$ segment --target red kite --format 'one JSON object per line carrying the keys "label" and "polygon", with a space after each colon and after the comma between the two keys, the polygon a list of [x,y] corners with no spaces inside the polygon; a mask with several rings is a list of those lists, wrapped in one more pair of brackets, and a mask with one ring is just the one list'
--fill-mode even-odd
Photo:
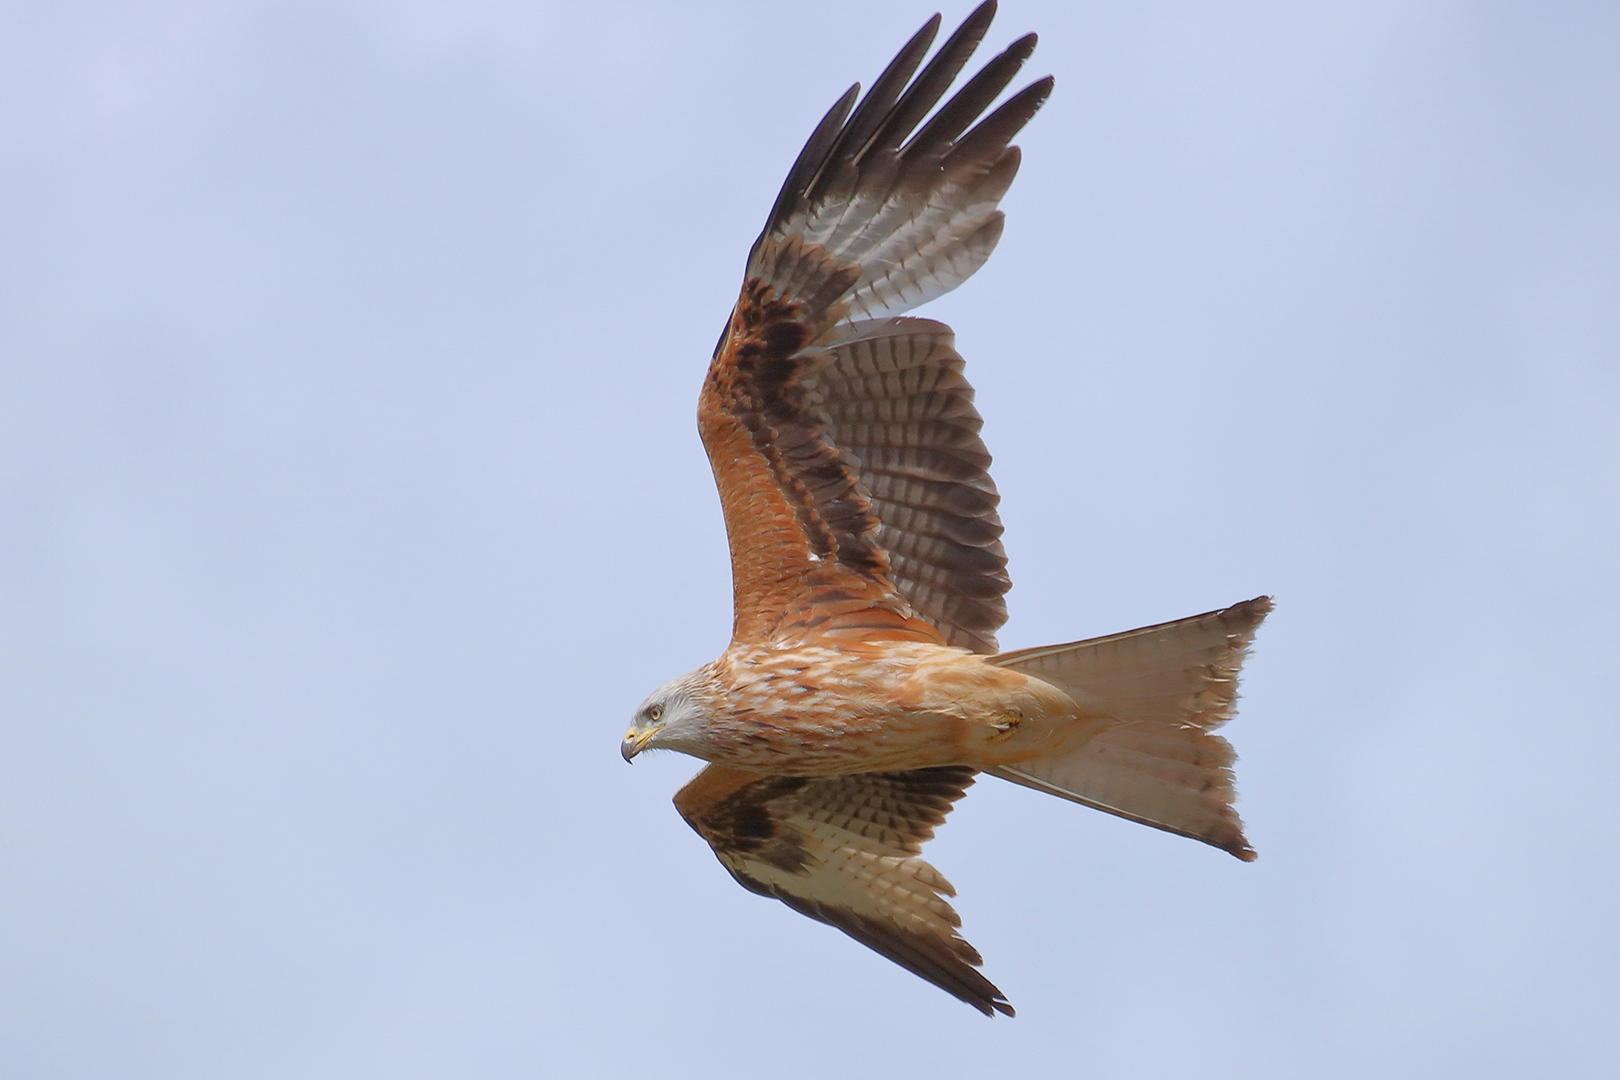
{"label": "red kite", "polygon": [[979,771],[1212,845],[1247,861],[1254,857],[1235,812],[1231,746],[1213,731],[1233,714],[1238,673],[1253,633],[1272,605],[1263,597],[1184,620],[1075,643],[998,653],[1009,580],[980,418],[949,327],[903,313],[961,284],[987,260],[1004,227],[998,205],[1021,161],[1010,141],[1048,97],[1053,80],[1037,80],[979,119],[1033,51],[1035,34],[1018,39],[933,112],[981,40],[995,12],[984,3],[918,71],[941,22],[937,14],[901,51],[859,103],[853,86],[820,122],[793,165],[749,258],[740,296],[704,378],[698,423],[720,492],[733,566],[735,611],[732,643],[718,659],[656,691],[640,708],[621,748],[627,761],[646,748],[671,748],[710,762],[675,798],[676,806],[740,884],[841,930],[985,1013],[1014,1014],[1003,994],[977,970],[982,958],[958,933],[951,886],[918,852]]}

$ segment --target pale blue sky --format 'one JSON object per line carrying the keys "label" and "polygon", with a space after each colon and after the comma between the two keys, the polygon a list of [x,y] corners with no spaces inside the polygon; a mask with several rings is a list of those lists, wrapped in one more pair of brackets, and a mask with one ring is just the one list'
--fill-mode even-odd
{"label": "pale blue sky", "polygon": [[966,798],[927,854],[958,887],[965,930],[1020,1016],[991,1022],[840,935],[737,888],[668,804],[696,762],[669,755],[625,767],[617,740],[645,692],[719,652],[729,629],[729,583],[719,511],[692,419],[699,378],[772,195],[812,123],[852,80],[869,81],[933,8],[908,4],[89,3],[0,1],[0,1069],[15,1080],[819,1076],[1606,1078],[1620,1073],[1620,829],[1614,812],[1620,588],[1620,8],[1610,3],[1005,3],[989,43],[1041,32],[1030,75],[1055,74],[1056,94],[1027,130],[1004,241],[983,273],[922,313],[952,322],[987,419],[1014,578],[1007,648],[1107,633],[1274,593],[1231,736],[1256,864],[987,779]]}

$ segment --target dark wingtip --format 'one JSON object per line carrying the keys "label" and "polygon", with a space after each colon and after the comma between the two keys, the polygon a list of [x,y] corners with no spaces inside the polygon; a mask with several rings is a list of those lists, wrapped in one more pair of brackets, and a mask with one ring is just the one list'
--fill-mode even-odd
{"label": "dark wingtip", "polygon": [[970,996],[959,991],[945,988],[950,992],[988,1018],[992,1018],[998,1013],[1010,1017],[1016,1017],[1016,1010],[992,984],[991,988],[996,996],[980,995]]}

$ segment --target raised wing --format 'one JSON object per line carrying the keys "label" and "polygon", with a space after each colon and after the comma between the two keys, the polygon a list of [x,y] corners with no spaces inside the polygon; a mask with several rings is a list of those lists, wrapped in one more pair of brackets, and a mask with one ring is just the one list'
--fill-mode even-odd
{"label": "raised wing", "polygon": [[956,894],[950,884],[917,853],[974,779],[973,768],[941,767],[894,773],[869,773],[828,778],[764,777],[709,764],[675,796],[675,805],[741,885],[756,893],[777,898],[800,913],[833,926],[988,1015],[1015,1013],[1000,991],[977,970],[982,957],[957,932],[959,918],[944,897]]}
{"label": "raised wing", "polygon": [[1008,144],[1050,93],[1051,79],[1035,82],[979,121],[1034,48],[1034,34],[1015,41],[924,122],[974,51],[995,12],[987,2],[917,71],[939,26],[938,15],[911,40],[856,107],[853,87],[822,120],[799,156],[751,253],[741,295],[709,369],[699,404],[699,425],[720,491],[732,553],[737,640],[786,640],[813,634],[941,640],[994,653],[996,630],[1005,621],[1006,561],[978,416],[948,326],[896,316],[958,285],[984,263],[1000,236],[1003,216],[996,206],[1017,172],[1019,152]]}

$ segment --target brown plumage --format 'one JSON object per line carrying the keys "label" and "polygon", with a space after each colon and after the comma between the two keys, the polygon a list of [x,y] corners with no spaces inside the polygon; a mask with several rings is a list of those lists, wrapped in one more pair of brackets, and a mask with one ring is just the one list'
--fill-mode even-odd
{"label": "brown plumage", "polygon": [[980,120],[1035,47],[1034,34],[1017,40],[935,110],[987,30],[995,4],[984,3],[923,66],[940,21],[937,15],[909,42],[860,102],[853,87],[821,121],[795,163],[750,254],[741,293],[704,379],[697,419],[719,489],[731,550],[735,611],[732,643],[719,659],[663,687],[645,702],[622,746],[627,760],[648,746],[683,750],[711,763],[675,797],[678,809],[741,884],[838,928],[986,1013],[1013,1013],[1004,996],[976,970],[981,958],[958,934],[949,884],[917,854],[979,771],[1216,845],[1245,860],[1254,858],[1233,807],[1232,748],[1212,731],[1233,712],[1238,667],[1270,600],[1091,641],[997,655],[1009,581],[989,457],[950,328],[903,313],[961,283],[987,259],[1003,228],[998,204],[1020,165],[1012,139],[1051,92],[1050,78],[1033,82]]}

